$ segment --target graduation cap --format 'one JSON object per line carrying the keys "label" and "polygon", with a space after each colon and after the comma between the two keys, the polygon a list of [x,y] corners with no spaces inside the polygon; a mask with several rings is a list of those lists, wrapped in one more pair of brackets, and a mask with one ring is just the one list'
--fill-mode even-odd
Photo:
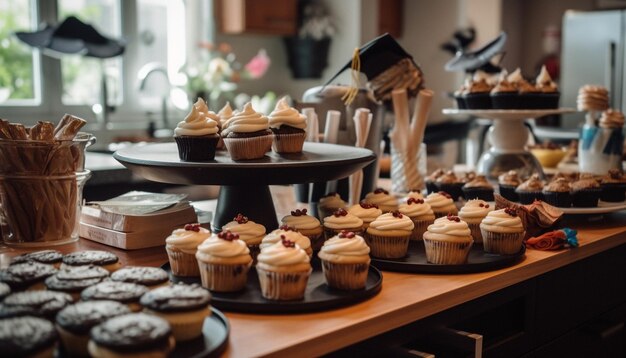
{"label": "graduation cap", "polygon": [[[329,84],[346,69],[351,68],[356,71],[364,73],[368,79],[368,85],[374,91],[374,95],[377,100],[383,101],[387,101],[391,99],[391,90],[399,88],[405,88],[411,94],[416,94],[423,84],[423,75],[421,70],[418,65],[414,62],[413,57],[403,49],[391,35],[385,33],[362,46],[356,49],[352,60],[339,70],[322,88]],[[353,75],[353,85],[358,91],[358,75]]]}
{"label": "graduation cap", "polygon": [[471,52],[457,52],[456,56],[447,63],[444,68],[448,71],[461,71],[472,72],[479,69],[483,69],[490,73],[499,72],[497,68],[490,62],[494,56],[500,53],[506,42],[507,36],[505,32],[501,32],[499,36],[494,39],[478,50]]}
{"label": "graduation cap", "polygon": [[54,54],[60,53],[65,54],[78,54],[90,57],[101,58],[108,58],[117,56],[122,54],[125,49],[125,41],[112,39],[101,35],[93,26],[84,23],[74,16],[70,16],[61,23],[56,26],[45,24],[44,28],[40,30],[32,32],[16,32],[16,36],[22,41],[31,46],[42,49],[47,52]]}

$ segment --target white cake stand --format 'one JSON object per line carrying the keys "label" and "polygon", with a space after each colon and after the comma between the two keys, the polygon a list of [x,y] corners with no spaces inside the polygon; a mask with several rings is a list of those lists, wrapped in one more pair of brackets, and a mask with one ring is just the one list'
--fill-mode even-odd
{"label": "white cake stand", "polygon": [[477,172],[484,175],[491,180],[496,180],[499,174],[515,169],[522,178],[537,172],[542,178],[544,174],[540,164],[537,160],[525,147],[528,140],[528,130],[525,124],[526,120],[548,115],[570,113],[576,111],[571,108],[558,108],[559,109],[511,110],[478,110],[456,109],[443,109],[443,114],[454,116],[470,116],[494,120],[489,130],[488,139],[492,146],[489,151],[483,153],[477,164]]}

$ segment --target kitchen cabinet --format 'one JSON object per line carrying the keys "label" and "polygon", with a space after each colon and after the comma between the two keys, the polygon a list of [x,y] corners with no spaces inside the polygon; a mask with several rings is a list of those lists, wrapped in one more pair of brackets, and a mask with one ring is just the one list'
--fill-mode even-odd
{"label": "kitchen cabinet", "polygon": [[241,34],[245,33],[256,34],[287,35],[295,35],[297,28],[297,0],[215,0],[215,12],[219,25],[219,30],[225,34]]}

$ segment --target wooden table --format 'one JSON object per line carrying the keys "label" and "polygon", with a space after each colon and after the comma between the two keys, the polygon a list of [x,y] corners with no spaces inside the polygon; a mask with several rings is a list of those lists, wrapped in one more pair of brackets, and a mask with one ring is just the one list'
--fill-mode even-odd
{"label": "wooden table", "polygon": [[[319,313],[286,315],[258,315],[235,313],[226,313],[231,325],[230,344],[225,355],[231,357],[243,357],[269,355],[282,356],[318,356],[352,344],[415,321],[574,262],[626,243],[626,213],[608,215],[604,220],[586,222],[575,217],[568,226],[579,230],[580,248],[555,252],[527,250],[526,259],[516,266],[491,272],[461,275],[433,275],[384,272],[383,288],[380,294],[369,300],[352,306]],[[64,252],[86,249],[106,249],[116,253],[124,264],[159,266],[167,260],[164,248],[156,248],[133,251],[122,251],[81,239],[78,243],[57,247]],[[23,251],[0,247],[0,263],[6,266],[10,257]]]}

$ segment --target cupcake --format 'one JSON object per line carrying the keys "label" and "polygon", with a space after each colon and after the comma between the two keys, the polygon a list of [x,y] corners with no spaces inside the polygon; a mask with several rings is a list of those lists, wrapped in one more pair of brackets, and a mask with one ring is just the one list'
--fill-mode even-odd
{"label": "cupcake", "polygon": [[377,205],[380,210],[385,213],[397,210],[397,199],[393,196],[389,194],[389,192],[381,188],[377,188],[372,192],[368,193],[363,200],[365,203]]}
{"label": "cupcake", "polygon": [[298,300],[303,298],[305,293],[309,277],[312,271],[309,256],[295,243],[287,240],[284,240],[266,248],[259,254],[256,269],[258,274],[262,296],[267,299],[274,300]]}
{"label": "cupcake", "polygon": [[494,190],[493,186],[489,183],[484,175],[477,175],[474,179],[464,184],[462,190],[463,190],[464,198],[468,200],[473,199],[480,199],[486,201],[494,201]]}
{"label": "cupcake", "polygon": [[506,199],[512,201],[519,201],[519,196],[516,192],[516,188],[521,184],[517,171],[511,170],[498,176],[498,180],[499,194]]}
{"label": "cupcake", "polygon": [[490,94],[492,107],[495,109],[514,109],[519,108],[519,100],[518,89],[512,83],[507,80],[507,74],[506,70],[503,70],[500,75],[499,80],[496,86],[491,90]]}
{"label": "cupcake", "polygon": [[325,242],[318,255],[322,263],[323,272],[328,286],[334,288],[342,290],[357,290],[365,288],[371,259],[369,255],[370,249],[362,237],[352,232],[343,232],[331,238]]}
{"label": "cupcake", "polygon": [[538,174],[533,174],[529,179],[519,185],[515,190],[515,191],[519,198],[520,203],[525,204],[530,204],[537,200],[543,200],[543,195],[542,191],[544,186],[544,182],[540,179]]}
{"label": "cupcake", "polygon": [[247,282],[248,272],[253,262],[250,252],[245,242],[239,239],[239,235],[228,231],[224,231],[212,235],[199,246],[196,255],[200,270],[202,286],[207,289],[218,292],[235,292],[243,289]]}
{"label": "cupcake", "polygon": [[626,200],[626,177],[617,169],[609,169],[608,174],[601,178],[600,185],[602,191],[601,194],[601,200],[605,202],[622,202]]}
{"label": "cupcake", "polygon": [[169,277],[167,272],[161,268],[155,267],[131,266],[126,266],[111,274],[110,278],[112,281],[133,283],[145,286],[150,289],[154,289],[169,284]]}
{"label": "cupcake", "polygon": [[465,91],[464,99],[467,109],[491,109],[491,105],[490,92],[492,88],[483,77],[477,80],[475,79],[470,82]]}
{"label": "cupcake", "polygon": [[455,215],[459,212],[453,201],[450,195],[446,192],[440,191],[441,192],[431,193],[426,197],[425,201],[431,208],[436,218],[441,217],[447,216],[449,214]]}
{"label": "cupcake", "polygon": [[35,290],[40,290],[45,289],[44,281],[47,277],[51,276],[57,272],[57,270],[54,266],[37,262],[24,262],[22,263],[14,264],[4,269],[0,270],[0,281],[10,286],[12,291]]}
{"label": "cupcake", "polygon": [[296,109],[289,106],[285,96],[277,102],[274,110],[269,115],[269,126],[274,135],[274,140],[271,148],[277,153],[298,153],[302,152],[303,145],[306,135],[306,116],[302,115]]}
{"label": "cupcake", "polygon": [[266,235],[263,239],[260,245],[261,252],[265,248],[271,246],[280,241],[284,240],[288,240],[294,242],[310,256],[308,257],[312,257],[313,253],[310,240],[305,236],[298,232],[293,228],[286,225],[282,225],[279,229],[274,230]]}
{"label": "cupcake", "polygon": [[198,99],[184,120],[178,123],[174,131],[174,138],[177,144],[179,157],[182,161],[187,161],[189,162],[214,160],[216,147],[219,140],[218,127],[217,120],[219,119],[215,113],[209,111],[203,99],[199,98]]}
{"label": "cupcake", "polygon": [[114,254],[108,251],[92,250],[82,251],[74,252],[64,255],[61,268],[72,266],[76,266],[91,265],[100,266],[106,269],[110,272],[113,272],[122,266],[118,257]]}
{"label": "cupcake", "polygon": [[320,197],[317,205],[318,217],[322,219],[333,214],[337,209],[343,209],[347,207],[347,203],[340,197],[338,193],[329,193],[324,196]]}
{"label": "cupcake", "polygon": [[413,221],[407,216],[402,214],[398,211],[392,211],[394,212],[383,214],[371,223],[366,231],[366,238],[367,242],[370,247],[372,256],[380,258],[401,258],[407,255],[409,241],[413,233],[414,225]]}
{"label": "cupcake", "polygon": [[222,130],[222,137],[229,154],[233,160],[244,160],[259,159],[264,157],[266,152],[270,151],[273,140],[272,132],[269,129],[269,122],[267,117],[255,111],[250,103],[246,103],[242,111],[235,113],[230,119],[226,121]]}
{"label": "cupcake", "polygon": [[485,252],[497,254],[516,254],[521,250],[525,234],[525,230],[521,220],[518,216],[516,210],[512,208],[507,208],[490,212],[483,220],[480,225],[483,241],[483,247]]}
{"label": "cupcake", "polygon": [[581,174],[579,179],[571,184],[572,205],[575,207],[597,207],[602,190],[599,183],[592,175],[586,174]]}
{"label": "cupcake", "polygon": [[535,83],[536,88],[541,91],[539,99],[538,108],[545,109],[558,108],[560,94],[557,87],[556,83],[552,80],[544,64],[543,65],[538,76],[537,77]]}
{"label": "cupcake", "polygon": [[[170,324],[173,336],[177,342],[187,341],[196,338],[202,334],[202,328],[205,318],[211,315],[210,304],[211,295],[207,290],[196,284],[191,285],[181,284],[176,284],[158,288],[147,293],[141,297],[141,304],[144,308],[144,312],[164,319]],[[241,248],[246,248],[242,244]]]}
{"label": "cupcake", "polygon": [[55,274],[49,277],[45,281],[45,285],[48,290],[63,292],[71,295],[75,302],[80,299],[80,294],[83,289],[101,282],[109,277],[109,271],[99,266],[88,265],[90,266],[84,266],[66,267],[60,270]]}
{"label": "cupcake", "polygon": [[29,316],[24,317],[20,317],[0,319],[0,345],[4,357],[54,357],[58,335],[52,323],[40,318]]}
{"label": "cupcake", "polygon": [[515,70],[515,71],[508,75],[507,80],[517,89],[519,98],[518,99],[518,104],[520,109],[537,109],[540,102],[537,101],[539,95],[542,93],[541,90],[536,87],[525,80],[521,73],[520,67]]}
{"label": "cupcake", "polygon": [[127,305],[130,310],[134,312],[140,311],[141,307],[139,303],[140,297],[150,290],[145,286],[133,283],[109,281],[104,281],[89,287],[82,291],[80,296],[82,301],[101,300],[107,300],[116,301]]}
{"label": "cupcake", "polygon": [[364,202],[348,207],[348,213],[356,216],[363,221],[363,232],[368,228],[370,223],[383,213],[381,209],[377,206],[379,205]]}
{"label": "cupcake", "polygon": [[320,221],[316,218],[307,214],[307,208],[302,209],[297,209],[281,219],[282,224],[293,228],[297,231],[309,238],[313,251],[319,251],[324,241],[323,230]]}
{"label": "cupcake", "polygon": [[45,290],[43,291],[29,291],[13,293],[6,297],[0,304],[0,318],[5,318],[23,316],[35,316],[44,318],[49,320],[53,320],[57,313],[62,309],[73,302],[72,297],[65,293]]}
{"label": "cupcake", "polygon": [[202,227],[197,224],[187,224],[181,229],[175,229],[170,236],[166,238],[165,243],[172,274],[185,277],[195,277],[200,276],[198,265],[195,254],[199,245],[212,234],[210,231]]}
{"label": "cupcake", "polygon": [[414,222],[414,228],[411,236],[411,240],[422,240],[422,237],[428,226],[435,222],[435,216],[429,204],[422,199],[409,198],[407,201],[399,206],[399,212],[409,217]]}
{"label": "cupcake", "polygon": [[248,247],[251,256],[256,263],[256,258],[260,250],[260,244],[266,233],[266,229],[263,225],[256,223],[240,213],[230,222],[222,226],[222,231],[229,231],[238,234],[240,239],[245,242]]}
{"label": "cupcake", "polygon": [[450,215],[438,218],[433,224],[429,226],[423,237],[427,261],[434,264],[440,264],[453,265],[464,264],[467,260],[473,241],[470,230],[467,223],[461,220],[458,216]]}
{"label": "cupcake", "polygon": [[217,150],[221,150],[225,149],[225,146],[223,138],[221,137],[222,131],[224,128],[225,124],[233,115],[233,111],[231,107],[229,102],[227,102],[224,106],[217,114],[219,120],[218,124],[220,137],[217,146]]}
{"label": "cupcake", "polygon": [[128,307],[118,302],[112,301],[89,301],[87,302],[80,302],[66,307],[59,312],[56,317],[56,328],[60,336],[65,352],[70,356],[90,356],[87,347],[91,328],[111,318],[130,313]]}
{"label": "cupcake", "polygon": [[568,180],[564,178],[558,178],[555,180],[553,180],[544,187],[543,192],[544,201],[549,204],[554,206],[561,207],[570,207],[572,203],[572,200],[570,192],[571,188]]}
{"label": "cupcake", "polygon": [[450,170],[436,179],[436,184],[439,191],[443,191],[449,194],[454,202],[463,196],[462,188],[464,184],[459,179],[454,173],[454,172]]}
{"label": "cupcake", "polygon": [[173,350],[176,343],[172,335],[170,326],[167,321],[161,318],[143,313],[130,313],[112,318],[92,328],[90,332],[90,339],[88,343],[88,350],[90,355],[95,358],[116,357],[125,357],[131,355],[139,357],[164,358]]}
{"label": "cupcake", "polygon": [[490,212],[494,210],[494,206],[480,199],[474,199],[466,202],[466,203],[460,210],[458,215],[460,219],[467,223],[475,243],[478,244],[482,244],[482,234],[480,228],[480,224],[487,215]]}
{"label": "cupcake", "polygon": [[434,193],[439,191],[439,190],[436,184],[436,180],[441,176],[445,174],[445,172],[443,169],[439,168],[426,177],[425,182],[426,187],[428,195],[429,194]]}
{"label": "cupcake", "polygon": [[11,265],[26,262],[33,261],[45,264],[53,265],[54,267],[58,269],[62,263],[63,255],[62,253],[56,250],[43,250],[24,254],[17,256],[13,257],[11,261]]}
{"label": "cupcake", "polygon": [[351,231],[360,234],[363,232],[363,220],[356,216],[347,212],[345,209],[339,209],[332,214],[333,215],[328,216],[323,219],[323,225],[326,239],[334,236],[342,231]]}

